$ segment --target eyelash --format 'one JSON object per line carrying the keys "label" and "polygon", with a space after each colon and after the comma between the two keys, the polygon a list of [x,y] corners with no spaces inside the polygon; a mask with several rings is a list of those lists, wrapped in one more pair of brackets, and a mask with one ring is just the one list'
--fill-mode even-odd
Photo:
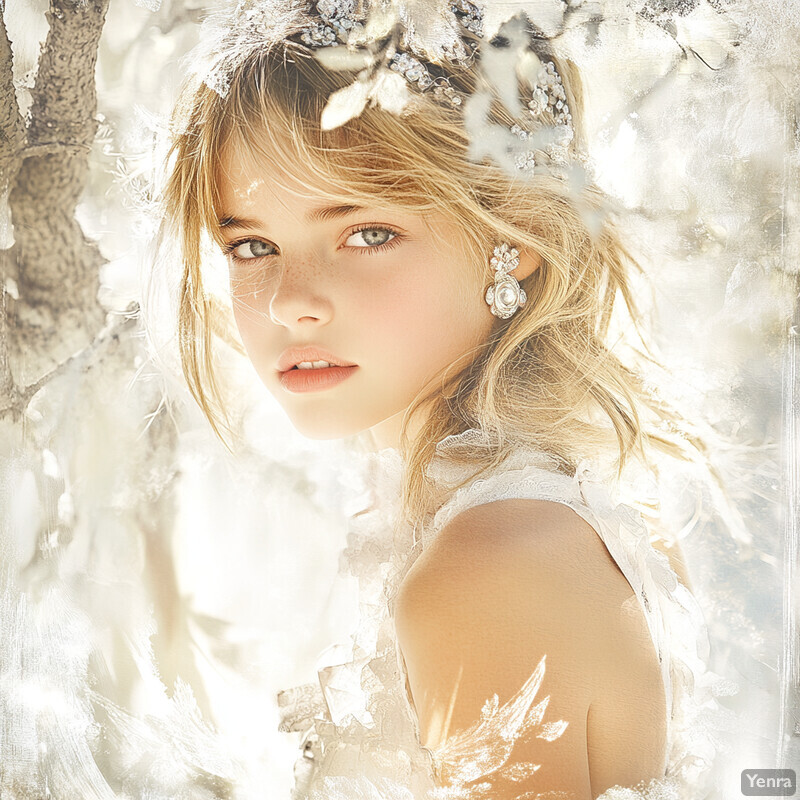
{"label": "eyelash", "polygon": [[[355,249],[364,251],[367,256],[390,249],[400,243],[404,237],[398,230],[386,225],[369,223],[348,232],[346,239],[360,232],[368,230],[377,230],[386,231],[393,234],[393,238],[380,245],[360,247]],[[262,241],[252,238],[244,238],[225,244],[222,248],[224,255],[228,256],[234,261],[240,263],[255,263],[275,255],[271,254],[250,258],[242,258],[235,255],[234,250],[241,245],[253,241]]]}

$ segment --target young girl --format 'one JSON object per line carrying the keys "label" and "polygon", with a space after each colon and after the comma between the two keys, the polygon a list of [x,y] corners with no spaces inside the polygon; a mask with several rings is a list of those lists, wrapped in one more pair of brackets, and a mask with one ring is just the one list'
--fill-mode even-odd
{"label": "young girl", "polygon": [[294,798],[595,798],[614,786],[656,785],[683,797],[697,797],[714,748],[689,726],[704,665],[696,650],[701,621],[676,549],[657,553],[637,511],[613,503],[596,465],[644,463],[654,448],[680,456],[679,417],[647,390],[633,363],[612,350],[609,331],[617,304],[637,324],[631,277],[635,268],[600,191],[591,185],[580,126],[582,103],[577,70],[523,13],[489,36],[479,6],[457,0],[431,19],[340,0],[320,0],[307,6],[240,6],[207,51],[212,61],[183,94],[166,197],[168,225],[182,243],[181,350],[189,387],[219,433],[227,429],[224,397],[214,373],[214,337],[226,334],[225,310],[205,287],[202,260],[204,236],[216,243],[228,258],[233,318],[248,358],[298,430],[309,438],[369,438],[373,503],[353,520],[346,557],[361,586],[361,622],[351,649],[329,651],[318,682],[282,693],[283,729],[304,732]]}

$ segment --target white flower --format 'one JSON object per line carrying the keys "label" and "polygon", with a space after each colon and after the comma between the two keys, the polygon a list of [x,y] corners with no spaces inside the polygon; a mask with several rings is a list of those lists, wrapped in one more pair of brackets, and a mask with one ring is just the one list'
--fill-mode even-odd
{"label": "white flower", "polygon": [[368,103],[373,106],[377,105],[386,110],[396,114],[402,113],[410,98],[407,81],[401,75],[386,69],[379,69],[372,78],[366,79],[363,72],[354,83],[333,93],[329,98],[321,116],[321,126],[323,130],[331,130],[360,115]]}
{"label": "white flower", "polygon": [[410,97],[408,83],[404,77],[393,71],[382,69],[376,75],[370,97],[375,102],[383,109],[392,113],[399,114],[405,109]]}
{"label": "white flower", "polygon": [[358,80],[352,84],[335,92],[330,96],[321,116],[321,129],[330,130],[342,125],[351,119],[360,115],[366,105],[371,86],[366,82]]}

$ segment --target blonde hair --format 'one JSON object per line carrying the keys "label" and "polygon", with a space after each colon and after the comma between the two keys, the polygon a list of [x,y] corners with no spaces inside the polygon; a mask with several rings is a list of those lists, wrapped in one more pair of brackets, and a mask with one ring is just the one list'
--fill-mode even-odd
{"label": "blonde hair", "polygon": [[[230,432],[223,398],[214,370],[213,346],[216,335],[230,339],[231,322],[204,286],[200,255],[203,232],[219,240],[217,170],[226,147],[242,147],[267,156],[277,168],[289,171],[300,162],[309,187],[321,176],[357,201],[386,202],[422,212],[435,209],[458,223],[471,258],[465,269],[480,270],[489,284],[492,278],[487,255],[502,240],[541,257],[541,266],[522,282],[530,300],[509,320],[499,320],[464,368],[445,370],[439,381],[421,391],[405,416],[401,448],[407,464],[403,501],[408,519],[419,521],[429,508],[431,485],[425,473],[440,439],[476,426],[489,434],[495,445],[476,457],[475,473],[501,461],[514,445],[527,444],[554,454],[565,472],[573,470],[579,459],[612,449],[619,472],[633,455],[647,463],[651,447],[685,459],[690,448],[702,454],[704,445],[679,414],[648,389],[635,363],[624,363],[607,342],[612,313],[620,302],[644,342],[631,281],[640,268],[623,242],[610,204],[599,189],[589,184],[576,192],[567,181],[545,173],[523,179],[486,160],[478,163],[469,159],[469,139],[461,112],[420,94],[403,116],[371,107],[336,130],[322,131],[318,120],[330,94],[354,81],[354,73],[328,70],[304,49],[286,42],[256,50],[234,67],[224,96],[203,83],[185,88],[177,119],[184,116],[171,146],[171,170],[165,193],[165,228],[178,234],[184,252],[179,317],[181,359],[189,387],[217,433]],[[576,127],[573,156],[581,151],[581,89],[576,67],[547,53],[546,42],[531,40],[538,56],[554,61],[563,81]],[[475,69],[451,69],[452,86],[468,95],[478,89]],[[417,410],[424,410],[422,427],[412,442],[407,438],[407,422]],[[492,103],[492,116],[500,125],[514,122],[500,103]]]}

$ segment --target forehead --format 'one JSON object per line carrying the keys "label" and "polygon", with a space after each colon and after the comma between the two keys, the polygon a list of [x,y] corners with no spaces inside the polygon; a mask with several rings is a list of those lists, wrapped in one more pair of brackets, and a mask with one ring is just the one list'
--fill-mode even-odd
{"label": "forehead", "polygon": [[221,150],[214,178],[220,207],[218,213],[234,212],[238,208],[256,203],[290,207],[319,202],[360,204],[345,184],[334,180],[328,176],[316,165],[301,162],[299,157],[292,158],[290,154],[273,154],[262,149],[258,151],[232,143]]}

